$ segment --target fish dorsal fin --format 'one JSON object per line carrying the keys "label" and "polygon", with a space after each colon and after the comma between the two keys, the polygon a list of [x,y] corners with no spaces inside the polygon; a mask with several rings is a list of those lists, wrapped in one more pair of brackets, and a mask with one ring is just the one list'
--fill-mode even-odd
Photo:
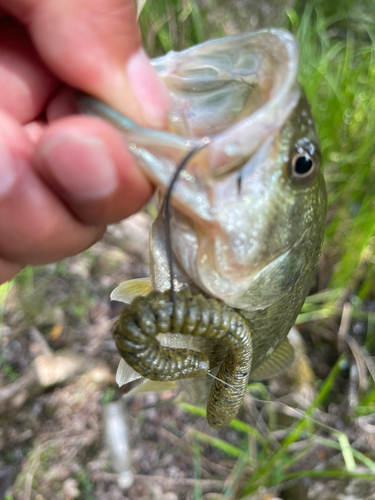
{"label": "fish dorsal fin", "polygon": [[276,350],[258,367],[255,370],[250,377],[253,380],[261,380],[270,378],[276,375],[284,370],[289,367],[292,363],[294,359],[294,350],[289,341],[286,337]]}
{"label": "fish dorsal fin", "polygon": [[131,303],[135,297],[140,296],[144,296],[152,291],[151,277],[147,277],[145,278],[140,278],[126,281],[122,282],[119,286],[115,288],[111,294],[111,300],[114,300],[127,303]]}

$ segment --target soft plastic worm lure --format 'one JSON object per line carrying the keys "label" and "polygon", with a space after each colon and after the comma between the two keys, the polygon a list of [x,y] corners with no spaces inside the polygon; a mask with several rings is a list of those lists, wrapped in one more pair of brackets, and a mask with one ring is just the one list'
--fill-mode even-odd
{"label": "soft plastic worm lure", "polygon": [[124,307],[114,329],[114,336],[118,351],[128,364],[143,376],[155,381],[169,381],[190,378],[198,378],[206,376],[210,368],[208,358],[202,353],[184,349],[172,349],[162,346],[156,337],[160,333],[178,333],[214,339],[218,339],[228,350],[211,389],[207,407],[207,420],[210,426],[217,429],[224,427],[236,416],[244,396],[250,373],[252,357],[252,330],[247,320],[238,312],[218,300],[204,297],[201,293],[184,290],[177,293],[173,302],[169,291],[163,293],[154,291],[144,297],[137,297],[132,304]]}

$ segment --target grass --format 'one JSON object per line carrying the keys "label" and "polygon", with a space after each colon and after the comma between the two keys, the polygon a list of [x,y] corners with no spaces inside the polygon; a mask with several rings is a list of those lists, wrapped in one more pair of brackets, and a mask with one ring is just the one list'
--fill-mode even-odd
{"label": "grass", "polygon": [[[143,6],[139,17],[139,21],[143,36],[145,47],[148,53],[154,56],[161,55],[171,50],[181,50],[191,45],[203,42],[207,37],[207,20],[206,16],[194,0],[159,0],[152,2],[150,1],[142,2]],[[215,33],[219,36],[223,34],[218,28]]]}
{"label": "grass", "polygon": [[[370,481],[375,481],[375,462],[370,458],[353,447],[345,434],[321,422],[314,415],[329,398],[342,368],[344,356],[337,360],[335,365],[322,385],[314,401],[304,413],[296,410],[299,419],[297,423],[289,428],[287,436],[281,441],[277,443],[277,450],[271,443],[270,435],[263,435],[256,429],[236,419],[231,422],[230,427],[237,432],[246,434],[250,439],[255,439],[257,443],[257,453],[255,457],[250,455],[246,448],[236,446],[226,441],[199,431],[192,429],[190,435],[196,443],[201,443],[216,449],[222,453],[223,457],[230,457],[238,459],[236,463],[237,468],[245,462],[251,467],[250,477],[235,498],[245,498],[262,488],[273,488],[291,481],[295,481],[306,477],[315,478],[357,478]],[[343,458],[336,460],[336,468],[322,469],[307,469],[294,472],[289,472],[296,464],[311,453],[312,444],[319,444],[338,451]],[[181,402],[180,407],[191,414],[201,417],[205,417],[205,409]],[[299,452],[293,452],[293,445],[298,442],[302,443],[303,447]],[[330,437],[323,437],[317,434],[318,429],[322,429]],[[368,470],[368,472],[357,472],[358,465]],[[268,414],[268,401],[262,401]],[[240,475],[239,479],[244,483],[244,478]],[[269,427],[267,432],[272,433]]]}

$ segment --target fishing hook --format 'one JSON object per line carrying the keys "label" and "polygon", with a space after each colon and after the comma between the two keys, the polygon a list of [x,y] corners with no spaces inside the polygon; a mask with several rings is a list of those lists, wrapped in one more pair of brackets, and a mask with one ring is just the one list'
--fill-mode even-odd
{"label": "fishing hook", "polygon": [[209,138],[205,137],[200,143],[196,145],[189,151],[178,165],[170,183],[165,199],[165,224],[166,246],[170,276],[170,284],[171,298],[174,305],[176,300],[174,285],[174,263],[172,246],[171,239],[171,227],[170,222],[171,216],[170,209],[171,197],[173,188],[181,172],[186,166],[188,162],[195,153],[210,143]]}

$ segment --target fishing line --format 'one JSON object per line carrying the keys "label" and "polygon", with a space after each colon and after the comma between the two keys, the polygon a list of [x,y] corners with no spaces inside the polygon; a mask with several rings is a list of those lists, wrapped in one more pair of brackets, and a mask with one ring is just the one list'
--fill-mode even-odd
{"label": "fishing line", "polygon": [[235,390],[237,390],[236,387],[235,387],[227,382],[217,377],[211,373],[209,372],[207,372],[207,375],[211,376],[214,379]]}
{"label": "fishing line", "polygon": [[181,172],[186,166],[188,162],[195,153],[210,143],[209,137],[205,137],[202,141],[193,147],[185,156],[177,167],[169,186],[165,199],[165,224],[166,246],[170,276],[170,284],[171,298],[174,305],[176,299],[174,287],[174,263],[172,246],[171,239],[171,232],[170,221],[171,217],[170,208],[172,190]]}
{"label": "fishing line", "polygon": [[[249,398],[254,401],[264,404],[271,404],[280,406],[285,407],[289,410],[296,412],[300,417],[305,418],[313,422],[323,428],[324,428],[332,433],[337,434],[338,430],[320,421],[300,410],[280,401],[268,401],[260,399],[246,392],[244,396],[245,398]],[[227,386],[233,389],[237,389],[234,386],[219,378],[207,371],[207,375],[208,375],[218,381]]]}
{"label": "fishing line", "polygon": [[321,427],[326,429],[335,434],[341,432],[336,429],[318,420],[311,416],[306,414],[307,410],[304,412],[287,404],[280,401],[268,401],[257,398],[251,395],[252,394],[245,393],[245,397],[252,399],[254,401],[265,404],[271,404],[281,406],[293,411],[297,413],[300,417],[305,418],[313,422]]}

